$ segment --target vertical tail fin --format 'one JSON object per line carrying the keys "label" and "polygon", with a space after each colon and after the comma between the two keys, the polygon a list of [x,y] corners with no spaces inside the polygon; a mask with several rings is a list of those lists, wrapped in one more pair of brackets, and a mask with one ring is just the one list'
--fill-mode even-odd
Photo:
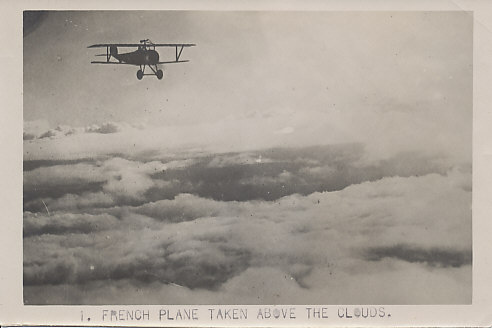
{"label": "vertical tail fin", "polygon": [[110,47],[110,55],[115,56],[117,56],[118,55],[118,51],[117,46],[113,46],[115,45],[111,46]]}

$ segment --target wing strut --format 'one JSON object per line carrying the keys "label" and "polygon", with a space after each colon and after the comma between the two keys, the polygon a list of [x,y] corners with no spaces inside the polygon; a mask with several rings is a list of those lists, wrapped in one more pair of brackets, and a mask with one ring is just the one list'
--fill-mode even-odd
{"label": "wing strut", "polygon": [[178,54],[178,46],[177,44],[175,48],[176,50],[176,62],[179,62],[179,59],[184,48],[183,44],[182,46],[181,44],[181,49],[180,49]]}
{"label": "wing strut", "polygon": [[111,54],[109,49],[109,45],[107,48],[106,46],[106,54],[102,53],[104,54],[97,54],[94,56],[100,57],[104,57],[106,58],[106,62],[104,63],[109,63],[111,58]]}

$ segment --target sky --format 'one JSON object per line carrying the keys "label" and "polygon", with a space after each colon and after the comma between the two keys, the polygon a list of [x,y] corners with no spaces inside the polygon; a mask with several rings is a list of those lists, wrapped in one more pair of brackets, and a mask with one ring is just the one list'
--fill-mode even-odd
{"label": "sky", "polygon": [[[380,304],[467,304],[471,303],[472,265],[471,203],[472,192],[472,16],[465,12],[114,12],[59,12],[48,12],[25,22],[24,49],[23,239],[24,259],[24,303],[29,304]],[[165,67],[164,80],[151,77],[136,80],[137,67],[90,65],[99,50],[86,48],[95,43],[133,43],[145,38],[161,43],[197,43],[181,55],[191,62]],[[162,49],[161,59],[175,54]]]}
{"label": "sky", "polygon": [[[31,33],[24,38],[24,120],[40,130],[64,125],[78,127],[114,122],[140,126],[158,127],[161,131],[175,127],[190,137],[197,125],[205,124],[230,127],[229,137],[237,144],[247,143],[233,139],[239,133],[246,139],[257,137],[268,140],[275,131],[291,134],[291,139],[284,142],[309,144],[376,140],[378,147],[392,148],[386,140],[391,140],[398,147],[414,148],[428,146],[430,150],[442,149],[448,140],[453,140],[453,148],[446,151],[465,154],[471,141],[472,18],[466,13],[378,12],[141,12],[49,12]],[[156,42],[196,43],[197,47],[185,49],[183,55],[190,63],[166,66],[164,80],[149,78],[139,81],[135,78],[137,67],[90,65],[99,50],[86,48],[91,44],[110,42],[134,42],[147,37]],[[161,58],[175,55],[163,49]]]}

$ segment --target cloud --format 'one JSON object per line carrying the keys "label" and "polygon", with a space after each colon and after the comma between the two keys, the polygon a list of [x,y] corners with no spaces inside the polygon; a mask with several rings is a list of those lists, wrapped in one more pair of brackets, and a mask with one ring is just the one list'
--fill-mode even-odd
{"label": "cloud", "polygon": [[[229,280],[218,290],[192,289],[170,283],[153,282],[145,284],[126,279],[118,280],[97,280],[78,285],[72,284],[25,286],[24,295],[27,304],[45,304],[48,299],[53,304],[114,304],[117,299],[119,304],[190,304],[190,299],[195,304],[305,304],[308,299],[313,304],[396,304],[400,305],[411,304],[463,304],[465,298],[471,302],[471,266],[447,269],[437,268],[430,271],[424,267],[403,262],[392,262],[390,263],[370,263],[359,269],[364,270],[361,274],[346,275],[327,270],[313,270],[311,283],[317,288],[306,289],[300,286],[282,270],[266,267],[251,267]],[[168,298],[172,294],[172,301]]]}
{"label": "cloud", "polygon": [[317,191],[335,191],[366,181],[373,181],[389,176],[402,176],[423,175],[431,173],[445,174],[455,165],[445,157],[434,156],[430,157],[414,153],[400,153],[388,159],[375,161],[365,158],[365,150],[361,145],[347,144],[349,145],[321,146],[305,148],[275,148],[253,152],[217,154],[193,158],[193,163],[184,170],[180,169],[176,170],[170,169],[155,174],[152,178],[166,181],[177,180],[181,183],[171,190],[167,188],[161,191],[157,188],[147,195],[153,201],[157,200],[153,195],[165,195],[168,199],[180,193],[190,193],[211,199],[230,201],[234,200],[241,201],[258,199],[275,200],[288,195],[297,193],[307,195]]}
{"label": "cloud", "polygon": [[[23,176],[23,188],[24,208],[31,209],[32,202],[38,199],[58,198],[68,194],[78,194],[86,192],[96,192],[100,190],[107,179],[99,166],[85,163],[76,163],[74,164],[65,164],[43,167],[39,167],[29,171],[24,171]],[[38,200],[38,206],[42,204]]]}
{"label": "cloud", "polygon": [[367,249],[366,258],[371,261],[379,261],[385,258],[393,258],[412,263],[418,262],[422,263],[426,263],[431,266],[454,267],[460,267],[464,265],[471,265],[471,249],[464,251],[460,251],[437,248],[431,248],[427,249],[416,246],[408,245],[398,244],[390,247],[375,247],[368,250]]}
{"label": "cloud", "polygon": [[37,137],[34,134],[23,132],[23,140],[25,140],[26,141],[35,139]]}
{"label": "cloud", "polygon": [[113,216],[106,214],[93,215],[87,214],[56,213],[52,215],[41,214],[26,212],[24,214],[24,225],[23,230],[25,238],[27,236],[48,234],[55,235],[64,235],[74,233],[82,233],[86,234],[103,230],[107,230],[112,228],[118,224],[118,220]]}
{"label": "cloud", "polygon": [[57,186],[64,185],[68,186],[72,185],[76,185],[80,183],[103,182],[107,179],[103,171],[102,166],[98,165],[83,163],[77,163],[75,164],[65,164],[46,167],[40,167],[33,170],[24,172],[23,179],[24,188],[29,190],[42,187],[46,188],[50,187],[53,188]]}
{"label": "cloud", "polygon": [[[42,139],[51,140],[58,139],[79,134],[89,133],[104,134],[110,134],[120,132],[124,130],[131,130],[136,128],[126,123],[107,122],[100,125],[95,124],[85,127],[73,127],[66,125],[59,125],[53,129],[48,129],[48,122],[43,120],[39,121],[26,121],[24,124],[24,141],[31,141],[37,139]],[[70,139],[73,143],[73,139]]]}
{"label": "cloud", "polygon": [[331,166],[327,165],[328,166],[313,166],[305,167],[300,169],[300,173],[316,178],[322,178],[331,177],[336,174],[337,174],[337,169]]}
{"label": "cloud", "polygon": [[59,135],[57,131],[55,130],[49,130],[47,131],[42,134],[41,134],[39,138],[41,139],[46,138],[50,138],[55,137]]}
{"label": "cloud", "polygon": [[249,119],[238,121],[232,118],[225,118],[213,123],[203,123],[192,125],[181,126],[134,128],[131,124],[119,123],[107,123],[100,125],[90,126],[81,130],[90,133],[81,133],[80,128],[73,128],[75,132],[68,138],[60,131],[53,129],[45,131],[46,137],[32,141],[24,144],[24,159],[34,160],[47,159],[71,159],[102,156],[117,153],[124,154],[124,158],[138,153],[153,151],[164,153],[170,150],[174,152],[197,149],[211,153],[244,152],[250,150],[288,145],[295,147],[310,145],[354,141],[353,138],[345,137],[319,138],[320,131],[325,131],[327,127],[319,127],[306,130],[302,136],[297,133],[281,134],[274,133],[284,123],[269,119],[260,121]]}
{"label": "cloud", "polygon": [[[431,173],[446,174],[455,170],[458,176],[463,176],[456,170],[471,170],[467,165],[457,166],[444,157],[428,157],[417,154],[401,153],[387,160],[369,161],[364,158],[364,148],[358,145],[343,145],[285,149],[279,148],[243,153],[207,154],[200,153],[184,158],[187,154],[168,154],[165,158],[153,153],[128,158],[116,157],[105,157],[81,160],[60,160],[56,161],[40,160],[24,162],[24,209],[31,211],[43,210],[42,198],[50,209],[63,209],[63,207],[77,209],[88,208],[92,206],[137,205],[147,202],[156,202],[164,199],[173,200],[177,195],[186,193],[216,200],[233,201],[264,200],[273,201],[291,194],[309,195],[314,192],[332,191],[341,190],[353,184],[377,180],[389,176],[400,176],[425,175]],[[471,190],[471,179],[463,178],[458,183]]]}
{"label": "cloud", "polygon": [[195,163],[195,159],[184,159],[182,160],[174,160],[167,162],[165,162],[164,166],[164,170],[177,169],[182,169],[190,166]]}
{"label": "cloud", "polygon": [[23,171],[31,171],[35,169],[43,167],[47,167],[59,165],[69,165],[81,163],[90,164],[95,164],[98,160],[94,158],[79,158],[81,159],[67,160],[54,160],[50,159],[42,160],[23,160]]}
{"label": "cloud", "polygon": [[[50,211],[69,211],[86,210],[92,208],[107,208],[116,205],[116,200],[112,195],[102,191],[96,192],[84,192],[81,194],[66,194],[58,198],[54,198],[43,199],[44,203],[46,204]],[[25,204],[25,209],[37,210],[42,210],[42,208],[39,200],[35,200],[30,203]]]}
{"label": "cloud", "polygon": [[247,165],[261,163],[268,163],[272,161],[267,158],[262,158],[262,154],[258,154],[245,152],[246,153],[236,153],[214,156],[207,166],[211,168],[220,168],[237,165]]}
{"label": "cloud", "polygon": [[292,182],[293,178],[294,178],[293,174],[286,170],[284,170],[278,174],[274,176],[261,176],[255,175],[251,177],[244,178],[238,181],[238,184],[244,185],[257,186],[267,186],[271,187],[280,184],[282,184],[281,188],[285,188],[285,184]]}
{"label": "cloud", "polygon": [[[461,119],[459,124],[446,114],[446,131],[442,131],[438,116],[430,120],[427,115],[437,115],[426,111],[416,116],[416,111],[394,112],[381,114],[378,106],[369,106],[363,110],[343,112],[328,110],[307,114],[300,110],[291,112],[286,119],[268,118],[263,120],[247,119],[238,120],[232,117],[226,117],[213,123],[207,122],[190,125],[135,128],[132,124],[108,122],[98,125],[90,126],[82,131],[91,133],[80,133],[79,128],[73,128],[75,132],[66,139],[64,133],[49,129],[47,137],[26,142],[24,146],[24,159],[70,159],[111,155],[117,153],[126,158],[145,152],[169,153],[197,149],[202,152],[215,153],[244,153],[252,150],[288,147],[307,148],[318,145],[331,145],[339,143],[359,143],[368,150],[365,156],[374,161],[387,159],[403,152],[421,153],[430,156],[437,154],[454,158],[455,161],[471,161],[471,125],[463,128],[463,122],[469,121],[469,117]],[[436,135],[432,139],[428,135]]]}
{"label": "cloud", "polygon": [[155,185],[153,180],[150,175],[161,171],[166,168],[163,163],[156,161],[146,163],[142,163],[137,161],[131,161],[120,158],[113,158],[103,162],[102,170],[107,177],[106,183],[103,186],[103,190],[108,193],[117,197],[135,199],[142,199],[146,191]]}
{"label": "cloud", "polygon": [[[306,196],[295,194],[281,198],[274,202],[264,201],[223,202],[186,194],[174,198],[135,206],[94,209],[91,215],[81,213],[70,216],[60,213],[53,217],[38,214],[39,223],[32,214],[26,214],[24,249],[25,296],[27,303],[116,303],[121,302],[190,303],[190,299],[205,303],[260,303],[289,304],[293,301],[306,304],[355,302],[360,303],[394,302],[411,303],[462,303],[471,301],[470,260],[467,254],[471,254],[471,193],[462,182],[470,179],[469,172],[453,171],[446,175],[432,174],[416,177],[389,177],[376,181],[357,184],[335,192],[315,192]],[[391,298],[394,293],[377,292],[367,286],[384,286],[389,280],[396,286],[413,285],[412,292]],[[125,300],[112,297],[127,294],[136,288],[145,291]],[[112,291],[106,294],[97,292],[94,286],[112,286]],[[108,166],[136,168],[119,159]],[[143,167],[141,172],[151,172],[161,164],[155,163]],[[68,299],[59,293],[64,287],[76,294]],[[343,289],[340,283],[351,287]],[[45,298],[36,295],[40,291]]]}
{"label": "cloud", "polygon": [[215,201],[201,198],[188,194],[181,194],[176,196],[173,200],[162,200],[155,202],[147,203],[134,209],[135,212],[141,214],[151,217],[164,222],[172,222],[191,221],[201,217],[213,216],[217,216],[221,208],[221,204]]}
{"label": "cloud", "polygon": [[108,122],[98,126],[100,125],[92,125],[88,127],[86,127],[85,131],[89,133],[96,133],[107,134],[120,132],[122,130],[122,126],[119,124],[112,122]]}
{"label": "cloud", "polygon": [[[135,220],[143,221],[144,219],[133,216],[118,220],[111,217],[113,227],[120,225],[124,226],[116,231],[109,231],[99,216],[82,219],[80,214],[75,222],[76,226],[66,222],[62,228],[54,229],[53,224],[34,223],[30,220],[25,235],[42,234],[28,238],[36,243],[35,249],[32,248],[33,244],[26,245],[28,255],[24,271],[24,281],[26,285],[72,283],[76,284],[96,280],[106,279],[117,280],[130,278],[145,283],[156,281],[187,286],[191,288],[207,288],[212,289],[225,281],[248,264],[248,251],[231,246],[224,242],[198,238],[182,240],[177,226],[168,227],[153,225],[151,231],[146,224],[134,225]],[[91,233],[91,238],[70,234],[61,235],[63,228],[68,232]],[[49,256],[54,250],[57,254],[56,259]],[[35,259],[44,258],[48,256],[47,260],[42,263]],[[50,218],[50,222],[58,226],[57,221]],[[97,254],[93,252],[95,247],[99,249]],[[94,224],[100,233],[95,233]],[[53,249],[56,244],[63,247]]]}
{"label": "cloud", "polygon": [[[158,161],[153,161],[144,163],[116,157],[114,158],[88,163],[63,164],[48,166],[43,166],[24,172],[24,207],[33,210],[33,201],[39,198],[44,198],[50,206],[53,201],[54,208],[64,208],[85,207],[95,205],[109,205],[114,201],[123,202],[143,200],[145,194],[150,188],[157,187],[162,188],[171,184],[165,181],[153,180],[151,175],[166,169],[166,165]],[[97,198],[101,193],[103,193],[103,197]],[[37,201],[38,208],[41,202]]]}
{"label": "cloud", "polygon": [[63,125],[59,125],[54,129],[50,129],[46,131],[39,136],[39,139],[50,138],[48,139],[60,138],[65,136],[69,136],[80,132],[82,130],[79,128],[73,128],[69,126]]}

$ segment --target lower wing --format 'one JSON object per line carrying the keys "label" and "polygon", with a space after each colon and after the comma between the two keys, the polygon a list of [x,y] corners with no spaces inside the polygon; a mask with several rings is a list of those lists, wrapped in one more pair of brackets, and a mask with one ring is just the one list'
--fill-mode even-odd
{"label": "lower wing", "polygon": [[[99,61],[91,61],[91,64],[111,64],[124,65],[128,65],[139,66],[139,64],[135,64],[122,62],[117,62]],[[178,63],[182,63],[189,62],[189,60],[182,60],[178,61],[167,61],[155,63],[158,64],[167,64]],[[141,64],[143,65],[147,65],[149,64]],[[151,64],[149,65],[154,65],[155,64]]]}
{"label": "lower wing", "polygon": [[156,64],[167,64],[176,63],[180,63],[189,62],[189,60],[181,60],[179,61],[171,61],[159,62]]}

